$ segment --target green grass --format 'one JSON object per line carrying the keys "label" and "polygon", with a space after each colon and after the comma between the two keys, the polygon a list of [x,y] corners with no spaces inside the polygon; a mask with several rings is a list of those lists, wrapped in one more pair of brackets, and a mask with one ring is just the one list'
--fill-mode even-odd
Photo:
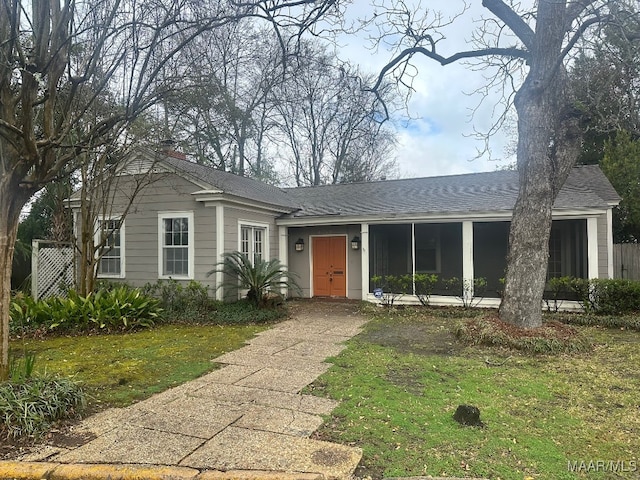
{"label": "green grass", "polygon": [[245,340],[268,327],[252,325],[199,326],[177,325],[164,325],[150,330],[124,334],[59,337],[40,339],[13,340],[10,347],[13,354],[19,355],[25,350],[36,354],[35,373],[48,373],[74,379],[82,384],[88,396],[89,410],[95,410],[110,406],[125,406],[171,387],[190,380],[216,368],[210,360],[224,353],[241,347]]}
{"label": "green grass", "polygon": [[[457,344],[449,332],[454,323],[452,319],[410,311],[382,314],[369,325],[364,333],[350,342],[347,350],[333,360],[335,366],[308,389],[314,393],[329,396],[342,402],[318,433],[318,438],[360,446],[365,451],[359,474],[373,477],[421,475],[446,476],[474,476],[495,479],[566,479],[581,478],[579,474],[568,472],[568,461],[603,460],[637,462],[640,449],[640,352],[640,332],[577,327],[598,344],[594,352],[570,355],[532,356],[489,347],[465,347]],[[486,428],[462,427],[451,418],[458,404],[472,404],[479,408]],[[616,475],[605,473],[582,475],[589,478],[638,478],[638,472]]]}

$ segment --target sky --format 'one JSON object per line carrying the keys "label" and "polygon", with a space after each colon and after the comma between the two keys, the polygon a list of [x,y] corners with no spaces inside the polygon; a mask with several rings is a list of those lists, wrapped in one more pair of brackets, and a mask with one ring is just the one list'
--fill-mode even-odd
{"label": "sky", "polygon": [[[497,97],[486,98],[481,109],[472,116],[471,112],[478,104],[481,97],[468,95],[486,83],[484,76],[487,72],[475,71],[461,64],[453,64],[444,67],[432,60],[422,56],[416,63],[418,73],[414,81],[415,92],[410,97],[407,110],[411,118],[407,123],[407,112],[400,112],[405,121],[396,121],[399,143],[397,151],[397,161],[401,177],[418,177],[490,171],[515,161],[511,146],[516,138],[504,130],[499,132],[490,140],[491,158],[487,155],[477,158],[479,149],[483,149],[484,143],[471,136],[475,130],[486,131],[492,124]],[[365,33],[340,36],[338,52],[340,57],[358,64],[366,71],[377,73],[392,57],[391,52],[381,50],[374,52],[369,48]],[[447,38],[438,47],[443,54],[450,54],[463,49],[469,49],[468,43],[481,15],[491,15],[479,2],[472,2],[471,8],[446,31]],[[432,0],[427,4],[434,9],[440,9],[443,13],[459,11],[463,2],[456,0]],[[372,11],[368,0],[356,0],[347,9],[347,17],[354,18]]]}

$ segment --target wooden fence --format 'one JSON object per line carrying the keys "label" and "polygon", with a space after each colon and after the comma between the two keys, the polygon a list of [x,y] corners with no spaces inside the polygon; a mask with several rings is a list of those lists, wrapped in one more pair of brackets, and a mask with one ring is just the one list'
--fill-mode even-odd
{"label": "wooden fence", "polygon": [[640,244],[615,244],[614,247],[613,257],[614,265],[614,278],[628,279],[635,280],[640,280]]}

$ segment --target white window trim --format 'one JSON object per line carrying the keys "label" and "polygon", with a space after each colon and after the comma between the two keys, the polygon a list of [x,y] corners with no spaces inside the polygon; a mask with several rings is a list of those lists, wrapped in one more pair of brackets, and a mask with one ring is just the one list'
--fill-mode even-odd
{"label": "white window trim", "polygon": [[[194,280],[195,253],[195,228],[194,215],[193,211],[167,211],[158,213],[158,279],[175,279]],[[188,234],[188,275],[163,275],[163,253],[164,241],[163,220],[171,218],[178,218],[180,217],[186,217],[189,223]]]}
{"label": "white window trim", "polygon": [[125,219],[120,215],[99,216],[95,229],[94,238],[95,243],[97,246],[100,242],[101,227],[100,223],[104,221],[115,220],[120,220],[120,227],[119,231],[120,237],[120,274],[108,274],[100,273],[100,266],[101,258],[99,258],[98,252],[96,249],[96,258],[98,262],[96,269],[96,278],[113,279],[117,278],[121,279],[126,278],[126,236]]}
{"label": "white window trim", "polygon": [[237,251],[241,253],[242,243],[242,227],[260,228],[265,230],[265,236],[263,242],[263,260],[271,260],[270,243],[270,226],[268,223],[264,223],[248,220],[238,219],[237,238]]}

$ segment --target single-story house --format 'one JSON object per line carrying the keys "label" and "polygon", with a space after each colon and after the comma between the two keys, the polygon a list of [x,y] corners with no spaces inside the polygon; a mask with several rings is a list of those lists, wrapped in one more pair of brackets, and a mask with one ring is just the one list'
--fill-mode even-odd
{"label": "single-story house", "polygon": [[[497,305],[501,279],[505,272],[509,224],[518,191],[518,173],[506,171],[284,189],[197,164],[172,151],[161,154],[140,149],[122,172],[122,178],[151,169],[154,180],[139,193],[125,219],[119,218],[119,208],[124,208],[126,195],[117,196],[109,217],[100,220],[119,227],[99,265],[99,276],[140,285],[160,279],[195,280],[211,287],[218,299],[225,298],[222,273],[207,275],[221,259],[224,252],[241,251],[253,258],[277,258],[296,274],[304,297],[343,297],[351,299],[374,300],[372,276],[433,273],[442,278],[456,277],[469,280],[483,276],[487,282],[484,305]],[[572,276],[586,278],[611,278],[613,274],[612,208],[621,200],[598,166],[576,166],[555,201],[549,252],[549,276]],[[431,302],[445,304],[459,302],[453,296],[434,296]]]}

